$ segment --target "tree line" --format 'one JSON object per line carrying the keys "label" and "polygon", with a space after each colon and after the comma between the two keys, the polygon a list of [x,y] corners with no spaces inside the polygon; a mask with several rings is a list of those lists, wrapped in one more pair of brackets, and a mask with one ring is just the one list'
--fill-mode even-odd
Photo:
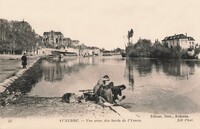
{"label": "tree line", "polygon": [[[195,58],[195,55],[199,54],[200,52],[200,47],[198,46],[197,45],[194,49],[188,48],[190,49],[183,49],[178,45],[179,46],[170,47],[169,48],[167,44],[163,44],[158,40],[154,40],[156,41],[152,43],[151,40],[147,39],[142,39],[140,38],[135,44],[131,43],[126,47],[126,51],[129,57],[140,57],[157,58],[174,58],[176,59]],[[194,54],[194,57],[189,56],[187,51],[192,51],[190,50],[194,50],[195,54]]]}
{"label": "tree line", "polygon": [[24,21],[9,21],[4,19],[0,19],[0,52],[1,54],[5,53],[14,54],[20,54],[24,51],[29,52],[35,52],[41,44],[42,38],[37,34],[36,34],[34,30],[28,22]]}

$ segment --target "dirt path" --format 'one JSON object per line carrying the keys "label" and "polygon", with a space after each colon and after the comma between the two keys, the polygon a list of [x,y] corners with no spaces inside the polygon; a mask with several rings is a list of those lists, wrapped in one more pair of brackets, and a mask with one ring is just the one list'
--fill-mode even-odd
{"label": "dirt path", "polygon": [[[0,55],[0,83],[4,82],[3,81],[11,76],[12,76],[17,72],[22,69],[21,62],[21,54],[20,56],[18,55],[10,55],[12,56],[4,55]],[[28,65],[32,63],[37,59],[38,59],[38,56],[31,56],[33,57],[28,57]]]}

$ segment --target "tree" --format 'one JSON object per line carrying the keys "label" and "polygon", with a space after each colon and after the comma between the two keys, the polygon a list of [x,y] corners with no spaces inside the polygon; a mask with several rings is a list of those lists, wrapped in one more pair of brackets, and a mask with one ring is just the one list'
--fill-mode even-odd
{"label": "tree", "polygon": [[105,48],[103,48],[102,47],[101,52],[104,52],[105,50]]}
{"label": "tree", "polygon": [[139,39],[136,44],[132,45],[134,44],[131,44],[127,47],[128,51],[128,55],[132,57],[150,57],[151,47],[152,44],[150,40],[146,39]]}
{"label": "tree", "polygon": [[128,40],[130,44],[130,39],[132,38],[134,31],[133,33],[133,29],[132,28],[129,32],[128,30]]}
{"label": "tree", "polygon": [[117,53],[122,52],[122,49],[118,47],[119,48],[117,48],[113,50]]}
{"label": "tree", "polygon": [[4,48],[0,47],[0,53],[8,52],[8,51],[13,54],[21,54],[23,50],[24,51],[34,52],[36,49],[36,43],[40,41],[37,40],[41,40],[40,38],[38,39],[37,35],[28,22],[22,21],[10,21],[10,22],[4,19],[0,19],[0,41],[1,45],[4,44]]}

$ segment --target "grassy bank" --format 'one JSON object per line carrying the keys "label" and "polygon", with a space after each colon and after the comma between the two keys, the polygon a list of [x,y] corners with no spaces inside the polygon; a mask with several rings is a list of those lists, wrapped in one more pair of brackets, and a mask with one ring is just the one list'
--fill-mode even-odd
{"label": "grassy bank", "polygon": [[34,83],[35,84],[41,79],[42,75],[41,60],[37,60],[39,61],[37,62],[33,65],[34,66],[30,68],[26,71],[25,72],[25,73],[11,84],[7,89],[11,92],[15,91],[13,92],[19,91],[23,94],[25,94],[29,92],[32,88],[33,85],[34,87]]}

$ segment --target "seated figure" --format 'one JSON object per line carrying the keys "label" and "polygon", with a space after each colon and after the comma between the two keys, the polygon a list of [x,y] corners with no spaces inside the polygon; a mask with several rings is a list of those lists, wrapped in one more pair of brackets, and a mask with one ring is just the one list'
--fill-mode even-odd
{"label": "seated figure", "polygon": [[[119,102],[124,99],[125,99],[125,96],[122,96],[122,89],[123,90],[127,87],[124,85],[114,86],[114,84],[115,83],[111,82],[109,84],[103,87],[102,86],[98,88],[100,89],[97,90],[98,99],[97,100],[97,104],[98,102],[101,106],[102,105],[106,102],[110,103],[111,104],[119,105]],[[121,95],[122,97],[120,98]]]}

